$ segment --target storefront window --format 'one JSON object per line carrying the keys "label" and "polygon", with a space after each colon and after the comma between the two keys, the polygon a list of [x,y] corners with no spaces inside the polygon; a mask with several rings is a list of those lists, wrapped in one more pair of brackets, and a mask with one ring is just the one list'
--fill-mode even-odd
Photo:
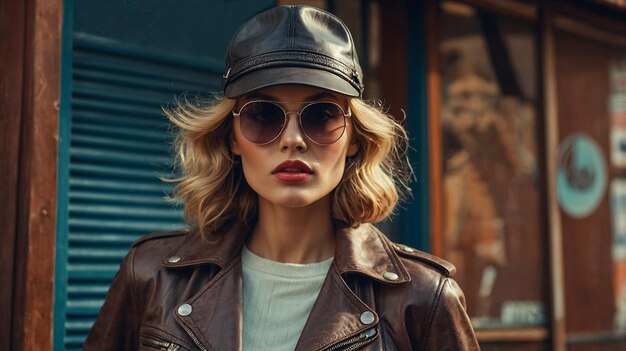
{"label": "storefront window", "polygon": [[441,119],[444,161],[444,220],[443,255],[458,267],[457,279],[466,293],[469,314],[476,328],[482,328],[543,325],[549,320],[544,291],[546,246],[540,183],[542,173],[537,148],[537,93],[536,40],[534,23],[524,21],[485,11],[455,1],[443,1],[442,6],[440,65],[442,82],[441,101]]}

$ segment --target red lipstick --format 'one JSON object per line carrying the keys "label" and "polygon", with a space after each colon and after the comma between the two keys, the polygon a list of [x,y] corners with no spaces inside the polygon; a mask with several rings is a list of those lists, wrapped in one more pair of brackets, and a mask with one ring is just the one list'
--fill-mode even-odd
{"label": "red lipstick", "polygon": [[301,161],[297,160],[287,160],[278,165],[272,172],[275,177],[282,181],[289,182],[299,182],[304,181],[310,177],[313,173],[312,169],[305,163]]}

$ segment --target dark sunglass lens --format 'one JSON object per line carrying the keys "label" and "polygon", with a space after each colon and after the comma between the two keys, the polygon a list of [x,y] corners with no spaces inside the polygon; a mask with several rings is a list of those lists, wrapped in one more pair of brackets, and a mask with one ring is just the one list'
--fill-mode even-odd
{"label": "dark sunglass lens", "polygon": [[240,112],[240,128],[243,135],[249,140],[254,143],[261,144],[268,143],[278,136],[282,130],[285,119],[283,110],[278,106],[272,103],[266,102],[251,102],[244,106]]}
{"label": "dark sunglass lens", "polygon": [[319,144],[331,144],[337,141],[343,134],[345,127],[344,113],[339,106],[332,103],[315,103],[306,107],[301,113],[301,122],[304,133],[313,141]]}

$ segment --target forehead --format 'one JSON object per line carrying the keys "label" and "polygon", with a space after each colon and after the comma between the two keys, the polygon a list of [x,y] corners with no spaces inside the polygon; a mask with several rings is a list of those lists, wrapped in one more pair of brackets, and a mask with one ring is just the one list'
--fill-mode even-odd
{"label": "forehead", "polygon": [[343,101],[346,97],[344,95],[320,88],[302,85],[286,84],[284,85],[279,85],[258,89],[241,97],[241,100],[245,101],[256,100],[265,100],[291,102],[300,102],[320,100],[327,100],[339,102]]}

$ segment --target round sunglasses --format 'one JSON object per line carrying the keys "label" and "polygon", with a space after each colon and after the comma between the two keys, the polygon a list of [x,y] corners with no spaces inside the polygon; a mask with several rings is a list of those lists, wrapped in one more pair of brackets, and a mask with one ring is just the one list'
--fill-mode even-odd
{"label": "round sunglasses", "polygon": [[301,130],[306,137],[314,143],[320,145],[330,145],[339,140],[345,131],[346,127],[346,118],[351,116],[350,108],[347,113],[340,105],[334,102],[318,101],[309,103],[303,106],[299,112],[288,112],[276,102],[259,100],[246,102],[237,112],[233,111],[233,115],[239,118],[240,130],[244,137],[252,143],[260,145],[269,144],[280,136],[287,123],[289,113],[296,113],[299,117],[299,123]]}

